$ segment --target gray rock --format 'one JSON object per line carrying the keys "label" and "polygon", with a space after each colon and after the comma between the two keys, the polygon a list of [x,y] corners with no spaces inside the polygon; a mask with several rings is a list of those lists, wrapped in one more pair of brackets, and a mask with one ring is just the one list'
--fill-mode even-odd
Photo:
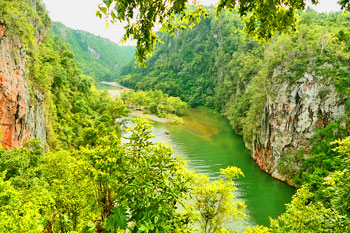
{"label": "gray rock", "polygon": [[[286,81],[281,83],[276,82],[271,84],[271,90],[276,90],[267,95],[267,100],[264,107],[260,129],[253,142],[253,157],[261,168],[276,178],[286,181],[290,181],[290,177],[288,177],[280,169],[281,158],[292,158],[293,162],[286,164],[290,170],[296,171],[300,169],[301,163],[296,157],[297,151],[301,150],[305,151],[304,157],[308,157],[308,152],[310,148],[310,139],[314,134],[316,128],[323,127],[331,122],[339,120],[345,113],[344,99],[337,93],[333,84],[325,79],[307,73],[294,84],[290,84]],[[273,75],[283,75],[283,71],[276,69]]]}

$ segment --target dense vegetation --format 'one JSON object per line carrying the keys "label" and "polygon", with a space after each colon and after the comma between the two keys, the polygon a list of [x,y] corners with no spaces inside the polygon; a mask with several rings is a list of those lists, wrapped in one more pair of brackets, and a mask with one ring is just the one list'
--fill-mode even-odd
{"label": "dense vegetation", "polygon": [[61,41],[69,44],[69,48],[74,52],[75,57],[79,64],[79,68],[83,70],[84,74],[94,77],[98,81],[114,81],[122,65],[126,64],[132,60],[134,54],[135,48],[131,46],[119,46],[109,40],[84,31],[76,30],[71,29],[58,22],[54,22],[51,29],[54,34],[60,37]]}
{"label": "dense vegetation", "polygon": [[[198,178],[188,170],[181,159],[173,156],[173,152],[166,144],[150,142],[152,126],[143,119],[135,120],[134,125],[128,132],[125,143],[121,143],[121,132],[126,131],[115,119],[124,115],[126,108],[121,100],[112,100],[103,93],[96,91],[92,86],[92,78],[83,74],[79,68],[72,52],[57,38],[51,35],[35,34],[46,31],[50,21],[43,22],[39,20],[48,20],[46,12],[39,1],[1,1],[1,18],[4,19],[5,31],[12,40],[26,45],[27,59],[28,80],[31,89],[45,93],[45,108],[47,115],[48,144],[45,151],[37,140],[29,141],[21,148],[10,148],[0,145],[0,232],[163,232],[191,232],[198,221],[211,223],[200,227],[206,232],[214,232],[209,229],[223,230],[230,216],[237,218],[243,217],[244,204],[232,202],[234,185],[233,178],[243,174],[238,168],[230,167],[221,172],[227,178],[210,186],[206,177]],[[184,200],[194,197],[199,201],[196,205],[184,205]],[[156,92],[166,99],[181,104],[177,98],[170,98],[160,92]],[[24,31],[10,31],[15,26]],[[35,36],[40,36],[40,43],[34,40]],[[37,31],[33,22],[40,26]],[[178,108],[169,111],[180,111]],[[18,49],[15,44],[12,49]],[[41,13],[46,17],[40,18]],[[184,207],[181,212],[180,206]]]}
{"label": "dense vegetation", "polygon": [[[121,0],[105,0],[99,6],[96,16],[103,17],[112,23],[119,22],[125,23],[125,32],[122,40],[133,39],[137,41],[136,52],[138,62],[142,64],[146,61],[147,56],[152,55],[155,46],[160,40],[159,36],[153,31],[154,25],[162,25],[161,30],[172,34],[177,30],[182,30],[193,27],[195,21],[199,22],[201,16],[208,17],[208,13],[203,6],[203,2],[187,0],[174,0],[170,2],[159,0],[146,1],[142,0],[127,1]],[[277,32],[289,33],[296,31],[297,11],[305,11],[307,3],[318,4],[319,0],[291,0],[275,1],[253,0],[218,0],[215,13],[217,17],[223,10],[236,11],[245,23],[245,31],[249,34],[261,40],[270,39]],[[343,10],[350,11],[350,0],[339,0],[337,1]],[[188,5],[193,4],[190,8]],[[133,10],[138,8],[138,11]]]}
{"label": "dense vegetation", "polygon": [[188,107],[187,103],[183,102],[180,98],[171,96],[169,96],[161,91],[157,90],[155,91],[128,91],[123,93],[121,98],[124,102],[130,108],[135,109],[139,109],[144,111],[146,110],[155,115],[159,117],[171,118],[175,115],[180,116],[184,113],[184,110]]}
{"label": "dense vegetation", "polygon": [[[232,85],[222,77],[224,75],[232,77],[230,74],[234,70],[239,73],[241,69],[229,69],[228,65],[243,66],[243,61],[247,64],[244,71],[247,75],[240,74],[242,81],[249,78],[257,72],[256,63],[262,56],[262,50],[260,45],[253,40],[247,38],[242,31],[243,25],[237,14],[224,13],[217,19],[211,17],[203,20],[191,30],[182,32],[178,32],[176,37],[172,37],[165,34],[161,37],[165,44],[157,46],[156,51],[147,63],[147,68],[141,68],[131,63],[127,66],[123,68],[122,75],[126,75],[120,79],[121,83],[129,87],[146,90],[149,89],[161,90],[169,95],[178,96],[192,106],[204,105],[219,110],[223,109],[223,103],[227,101],[234,90]],[[225,91],[215,91],[216,86],[225,84],[223,83],[227,83]],[[215,98],[215,93],[222,94]],[[250,71],[248,65],[251,64]]]}
{"label": "dense vegetation", "polygon": [[[261,44],[246,36],[243,30],[243,24],[236,13],[225,12],[217,18],[211,17],[204,19],[191,30],[180,32],[174,37],[162,34],[163,45],[157,46],[153,57],[148,60],[146,68],[138,67],[135,63],[131,63],[123,69],[120,82],[128,87],[144,90],[160,90],[171,95],[178,96],[192,106],[205,106],[220,112],[229,119],[234,130],[243,135],[248,147],[259,130],[263,108],[267,95],[273,96],[276,91],[274,87],[278,84],[284,82],[292,85],[307,73],[317,76],[320,82],[330,82],[345,102],[347,115],[338,122],[333,122],[326,127],[318,130],[312,140],[312,146],[307,159],[292,154],[283,171],[291,176],[300,189],[288,206],[287,212],[277,220],[273,220],[270,229],[259,229],[263,231],[284,232],[302,232],[308,229],[313,232],[341,232],[349,228],[349,207],[338,203],[343,196],[341,193],[349,192],[349,187],[340,181],[338,175],[342,175],[343,180],[349,179],[347,170],[349,165],[344,158],[349,156],[345,143],[349,134],[349,116],[350,78],[349,59],[350,55],[349,32],[350,17],[341,13],[319,14],[309,9],[306,13],[301,14],[298,24],[299,34],[277,35],[270,42]],[[296,162],[297,157],[302,165],[301,170],[297,173],[288,169]],[[332,142],[339,139],[344,139],[341,151]],[[299,151],[300,156],[305,152]],[[336,182],[332,177],[337,177]]]}
{"label": "dense vegetation", "polygon": [[[303,76],[305,72],[309,72],[333,83],[338,91],[347,102],[347,110],[349,110],[349,82],[350,70],[348,66],[348,58],[350,54],[350,45],[347,39],[350,33],[348,27],[350,16],[339,13],[320,14],[311,10],[301,15],[298,27],[299,34],[277,36],[269,43],[260,44],[254,40],[247,37],[243,30],[243,24],[237,14],[226,12],[222,14],[217,19],[213,17],[204,19],[191,30],[179,32],[175,38],[164,34],[161,37],[165,44],[157,46],[154,56],[148,60],[146,68],[140,67],[132,63],[123,68],[122,76],[119,80],[122,84],[133,89],[150,90],[160,90],[172,96],[178,96],[192,106],[205,106],[220,112],[229,119],[234,130],[244,136],[246,142],[250,143],[259,125],[259,121],[267,94],[274,95],[273,85],[285,81],[291,84]],[[274,74],[275,69],[283,70],[283,74],[275,79]],[[289,59],[292,55],[293,59]]]}
{"label": "dense vegetation", "polygon": [[[337,140],[330,145],[331,147],[327,154],[332,159],[334,164],[337,164],[337,168],[328,170],[322,167],[314,168],[316,170],[323,170],[323,173],[314,172],[313,176],[319,181],[315,182],[305,182],[297,192],[293,198],[292,202],[287,205],[287,211],[276,219],[271,221],[270,231],[275,232],[347,232],[350,230],[349,203],[349,196],[350,186],[349,184],[350,174],[349,170],[350,166],[349,160],[350,152],[350,137],[347,137],[343,140]],[[325,164],[328,162],[325,159]],[[313,163],[312,167],[316,166]]]}
{"label": "dense vegetation", "polygon": [[[113,101],[105,94],[99,92],[92,88],[93,79],[90,77],[83,75],[76,62],[73,57],[73,53],[67,49],[65,45],[58,41],[50,40],[50,35],[48,35],[40,46],[39,51],[39,58],[37,70],[34,74],[34,80],[46,94],[46,108],[48,116],[49,126],[49,133],[48,143],[53,147],[60,147],[67,148],[71,147],[78,148],[87,144],[93,145],[98,136],[107,135],[111,133],[117,134],[119,130],[119,126],[115,125],[114,119],[121,116],[125,112],[126,108],[120,100]],[[109,129],[104,129],[106,124],[110,125]]]}
{"label": "dense vegetation", "polygon": [[[49,18],[40,1],[35,1],[35,10],[31,0],[0,1],[0,16],[8,34],[14,40],[20,40],[27,52],[28,80],[31,89],[36,89],[46,94],[45,107],[47,113],[49,135],[47,153],[36,140],[28,142],[23,148],[7,148],[0,145],[0,232],[192,232],[196,225],[204,232],[226,232],[225,221],[244,217],[244,204],[232,202],[232,192],[235,188],[233,178],[243,174],[238,168],[230,167],[221,171],[225,179],[209,183],[207,177],[197,176],[186,169],[183,160],[174,157],[171,149],[160,143],[156,144],[151,141],[151,127],[144,119],[136,120],[126,137],[126,142],[121,144],[121,132],[125,129],[114,120],[125,113],[126,108],[119,99],[114,101],[91,87],[92,78],[83,74],[79,68],[72,52],[58,39],[48,35],[38,43],[34,38],[41,38],[50,24]],[[179,52],[169,51],[162,56],[162,49],[156,53],[145,70],[128,66],[134,72],[123,80],[136,87],[162,90],[166,93],[180,96],[193,105],[205,105],[223,112],[231,119],[236,130],[243,133],[248,140],[265,95],[265,87],[276,64],[294,71],[283,77],[292,83],[300,72],[306,67],[316,65],[318,73],[329,74],[340,94],[349,95],[349,84],[347,63],[349,56],[349,40],[348,17],[337,14],[321,15],[310,12],[302,16],[300,34],[289,37],[284,36],[276,37],[270,44],[260,45],[244,36],[239,29],[233,31],[231,27],[242,25],[236,16],[226,13],[216,20],[212,18],[203,21],[208,25],[215,23],[211,30],[199,34],[196,43],[191,45],[195,52],[185,47],[185,41],[179,42],[169,37],[165,49],[171,49],[173,45]],[[258,226],[246,230],[250,232],[349,232],[349,170],[350,140],[347,125],[335,123],[320,131],[315,137],[313,156],[305,162],[305,170],[300,175],[302,185],[282,216],[272,221],[269,228]],[[185,205],[184,200],[192,197],[196,200],[193,204]],[[332,63],[335,69],[318,65],[325,62]],[[145,87],[141,80],[141,74],[146,77]],[[200,43],[200,37],[206,38],[204,45]],[[295,59],[285,59],[292,54],[296,55]],[[181,212],[178,206],[185,206]],[[172,56],[179,59],[168,60]],[[157,60],[161,56],[164,63]],[[158,69],[151,66],[152,62]]]}
{"label": "dense vegetation", "polygon": [[44,35],[51,23],[43,4],[39,0],[34,3],[30,1],[1,1],[1,17],[4,21],[5,31],[6,35],[16,42],[12,50],[19,49],[15,47],[21,45],[27,54],[26,58],[27,64],[27,81],[30,86],[30,91],[33,93],[35,89],[45,94],[45,107],[47,115],[47,126],[48,136],[47,140],[51,148],[69,148],[71,147],[78,148],[83,145],[92,144],[98,134],[103,135],[111,132],[100,130],[99,124],[103,123],[111,125],[111,130],[118,131],[118,127],[113,123],[115,118],[122,115],[125,107],[120,100],[119,105],[103,94],[91,88],[93,82],[92,78],[83,74],[74,58],[72,51],[68,50],[67,45],[62,43],[59,39],[50,34]]}

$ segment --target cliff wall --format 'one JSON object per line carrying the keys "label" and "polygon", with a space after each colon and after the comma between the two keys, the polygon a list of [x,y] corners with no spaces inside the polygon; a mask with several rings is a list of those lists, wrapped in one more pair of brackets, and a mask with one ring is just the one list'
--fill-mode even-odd
{"label": "cliff wall", "polygon": [[0,24],[0,131],[2,135],[1,143],[10,147],[22,145],[23,143],[31,138],[38,138],[45,144],[46,140],[45,113],[43,107],[44,95],[35,89],[30,90],[28,84],[26,77],[27,70],[26,67],[26,54],[19,40],[13,40],[6,36],[6,29]]}
{"label": "cliff wall", "polygon": [[[277,179],[290,183],[294,173],[300,169],[302,159],[308,157],[308,152],[310,148],[311,139],[315,132],[315,128],[322,128],[332,122],[340,120],[346,114],[344,97],[337,93],[333,84],[325,79],[305,73],[304,76],[293,84],[286,82],[282,82],[271,85],[271,93],[267,95],[267,99],[263,111],[260,130],[253,140],[252,155],[254,159],[261,169],[267,172]],[[292,172],[291,174],[285,171],[286,169]]]}

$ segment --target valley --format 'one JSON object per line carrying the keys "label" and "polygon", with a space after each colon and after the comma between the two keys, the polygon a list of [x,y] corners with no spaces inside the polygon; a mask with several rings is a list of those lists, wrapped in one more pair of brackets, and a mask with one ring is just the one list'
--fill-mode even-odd
{"label": "valley", "polygon": [[113,25],[122,30],[114,34],[124,42],[131,40],[137,46],[123,46],[89,32],[73,29],[52,20],[45,4],[59,3],[46,0],[0,0],[0,232],[71,233],[149,233],[196,232],[211,233],[234,232],[260,233],[329,232],[341,233],[350,231],[349,205],[350,179],[350,0],[338,1],[341,11],[322,13],[307,6],[305,0],[280,2],[276,1],[222,1],[217,5],[186,5],[187,0],[164,2],[160,0],[136,1],[104,0],[94,5],[87,19],[83,14],[91,2],[79,0],[49,8],[53,11],[64,9],[60,19],[67,17],[73,5],[79,2],[79,10],[73,11],[74,23],[84,17],[78,28],[94,17],[107,27]]}

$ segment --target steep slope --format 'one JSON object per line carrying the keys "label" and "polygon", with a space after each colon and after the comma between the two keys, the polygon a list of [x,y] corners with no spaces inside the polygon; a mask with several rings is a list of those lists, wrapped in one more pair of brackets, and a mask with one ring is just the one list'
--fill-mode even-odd
{"label": "steep slope", "polygon": [[[262,67],[266,69],[263,80],[260,86],[254,88],[255,93],[252,97],[252,103],[247,114],[248,123],[258,122],[253,128],[248,125],[243,126],[243,132],[248,146],[253,152],[253,157],[261,168],[275,177],[290,183],[309,179],[312,170],[319,166],[331,170],[336,169],[336,162],[330,167],[311,162],[321,153],[328,153],[330,141],[350,135],[349,128],[350,67],[348,61],[350,53],[350,45],[348,39],[350,34],[347,27],[350,17],[339,14],[321,15],[311,12],[302,16],[299,28],[300,33],[292,36],[280,36],[266,47],[265,54]],[[258,103],[262,96],[266,99]],[[319,150],[320,146],[325,148]]]}
{"label": "steep slope", "polygon": [[126,64],[132,60],[135,49],[133,46],[119,46],[109,40],[84,31],[71,29],[58,22],[54,22],[52,28],[52,32],[60,37],[62,41],[69,44],[71,49],[74,53],[80,67],[86,75],[94,77],[99,81],[103,80],[108,81],[114,81],[122,65]]}
{"label": "steep slope", "polygon": [[11,10],[15,8],[10,8],[11,4],[7,5],[1,5],[1,15],[3,20],[0,24],[0,126],[1,144],[8,146],[21,146],[23,143],[31,138],[39,138],[45,145],[46,139],[46,121],[45,112],[43,108],[44,97],[44,93],[40,88],[36,88],[29,83],[28,76],[32,60],[28,55],[32,53],[41,41],[50,22],[46,12],[39,1],[33,3],[21,2],[19,6],[25,9],[30,9],[24,14]]}
{"label": "steep slope", "polygon": [[44,5],[38,0],[34,1],[28,0],[12,0],[0,2],[0,102],[0,127],[1,143],[6,147],[21,146],[30,139],[37,138],[41,141],[43,145],[47,144],[51,148],[72,148],[94,143],[98,135],[106,134],[106,130],[98,130],[100,124],[107,122],[112,128],[113,135],[117,135],[118,127],[114,119],[123,112],[123,103],[114,103],[105,95],[92,88],[93,78],[85,75],[80,70],[72,52],[59,39],[48,33],[51,23]]}
{"label": "steep slope", "polygon": [[[40,138],[44,143],[46,139],[45,116],[42,106],[44,97],[44,94],[37,90],[35,90],[33,94],[34,98],[31,98],[30,91],[27,84],[25,75],[26,73],[26,60],[24,51],[14,46],[11,40],[6,37],[4,27],[0,24],[0,35],[1,39],[0,46],[0,130],[2,133],[2,143],[8,146],[18,146],[23,144],[23,142],[33,137]],[[17,50],[19,53],[10,53],[11,50]]]}
{"label": "steep slope", "polygon": [[148,62],[146,68],[141,68],[131,63],[123,69],[120,82],[126,86],[138,89],[159,89],[171,95],[179,96],[193,106],[202,105],[219,111],[229,119],[235,131],[243,135],[247,148],[251,150],[253,157],[261,168],[275,177],[291,184],[293,179],[305,171],[304,161],[309,159],[318,143],[311,143],[317,132],[327,128],[332,123],[336,123],[336,129],[330,138],[344,137],[350,133],[347,127],[349,112],[350,67],[348,61],[350,50],[348,25],[350,21],[350,17],[341,13],[321,14],[310,11],[301,15],[298,34],[285,36],[280,34],[270,42],[260,44],[245,35],[242,23],[237,14],[226,12],[218,18],[211,17],[203,20],[191,30],[177,33],[176,37],[162,36],[164,44],[157,47],[154,55]]}
{"label": "steep slope", "polygon": [[[262,46],[257,42],[247,37],[243,30],[243,24],[238,14],[231,14],[225,11],[218,19],[211,17],[204,19],[192,29],[177,33],[176,37],[172,37],[165,34],[160,35],[165,44],[160,44],[156,47],[156,51],[147,63],[147,68],[138,67],[132,63],[123,68],[121,82],[127,86],[139,89],[159,89],[171,95],[179,96],[184,100],[193,106],[203,105],[217,110],[221,110],[225,102],[236,88],[244,89],[244,82],[256,73],[257,69],[252,67],[257,65],[263,56]],[[241,83],[230,87],[222,88],[222,90],[216,90],[231,80],[224,81],[223,79],[230,79],[230,75],[238,75],[235,81]],[[219,93],[225,95],[224,99],[216,97]],[[247,68],[240,70],[244,62]],[[210,8],[212,15],[214,10]]]}

